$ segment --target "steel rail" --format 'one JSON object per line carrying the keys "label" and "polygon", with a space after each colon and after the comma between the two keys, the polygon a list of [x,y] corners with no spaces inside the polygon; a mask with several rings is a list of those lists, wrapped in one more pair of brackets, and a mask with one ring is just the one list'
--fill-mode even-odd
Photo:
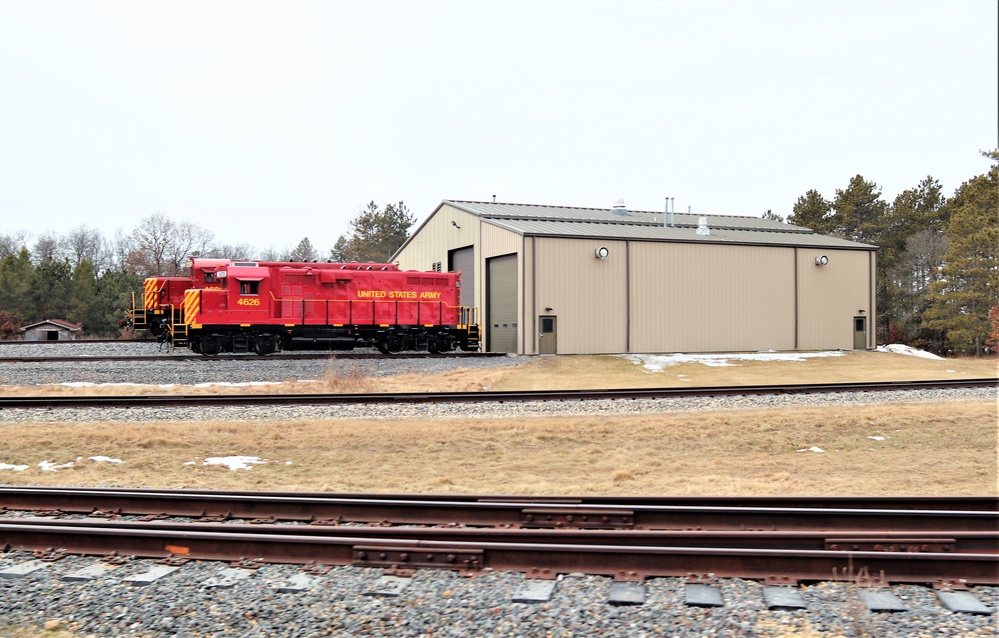
{"label": "steel rail", "polygon": [[359,394],[285,394],[193,395],[105,396],[37,396],[0,398],[0,408],[50,408],[167,407],[200,406],[380,404],[463,403],[658,399],[700,397],[872,392],[911,390],[999,387],[999,378],[980,379],[882,382],[733,386],[689,388],[553,390],[529,391],[423,392]]}
{"label": "steel rail", "polygon": [[253,524],[239,523],[206,523],[197,521],[121,520],[116,518],[54,519],[48,517],[0,518],[2,524],[125,530],[273,534],[334,537],[362,535],[378,539],[432,540],[450,542],[498,542],[690,547],[713,547],[803,550],[911,552],[999,554],[999,531],[921,531],[917,534],[893,530],[865,531],[815,531],[631,530],[561,528],[557,529],[490,528],[482,527],[352,526],[329,523],[292,525],[258,521]]}
{"label": "steel rail", "polygon": [[220,520],[269,518],[292,521],[334,520],[351,522],[430,525],[451,523],[464,525],[542,528],[577,527],[598,529],[824,530],[876,530],[891,529],[909,531],[999,531],[999,514],[995,511],[785,508],[668,506],[594,503],[586,504],[460,501],[407,499],[358,499],[327,497],[247,495],[157,491],[103,491],[99,490],[10,487],[0,492],[0,507],[17,511],[45,510],[88,514],[98,510],[114,514],[198,517],[214,516]]}
{"label": "steel rail", "polygon": [[[937,496],[904,495],[898,496],[711,496],[577,495],[454,494],[295,492],[230,490],[187,488],[170,490],[171,495],[206,494],[221,497],[229,495],[263,499],[273,497],[300,497],[318,499],[332,498],[354,500],[396,500],[498,502],[591,505],[595,504],[715,507],[750,507],[859,509],[999,511],[999,496],[969,496],[965,495]],[[122,492],[132,493],[146,491],[133,488],[104,487],[87,489],[112,494]],[[3,506],[3,493],[10,490],[33,489],[50,489],[58,492],[64,488],[24,487],[0,487],[0,506]]]}
{"label": "steel rail", "polygon": [[116,338],[94,339],[85,339],[62,340],[50,341],[30,341],[22,339],[12,340],[0,340],[0,345],[46,345],[60,346],[76,344],[93,344],[116,343],[157,343],[156,339],[146,338],[128,338],[120,339]]}
{"label": "steel rail", "polygon": [[253,353],[207,357],[198,354],[174,356],[152,355],[90,356],[83,355],[50,357],[39,356],[23,357],[8,357],[0,358],[0,363],[71,363],[94,362],[194,362],[198,363],[208,361],[254,361],[252,362],[337,359],[346,360],[385,360],[459,358],[479,358],[505,356],[504,353],[463,352],[437,353],[421,352],[392,354],[358,353],[331,351],[296,354],[274,354],[263,356]]}
{"label": "steel rail", "polygon": [[619,579],[638,580],[654,576],[687,576],[698,573],[730,578],[752,578],[786,583],[811,580],[852,579],[865,574],[881,582],[933,583],[956,578],[971,584],[999,584],[999,560],[992,554],[907,553],[859,551],[781,550],[726,548],[486,542],[481,543],[373,538],[362,534],[342,537],[146,530],[99,530],[89,527],[0,524],[0,541],[6,549],[37,550],[56,548],[72,554],[116,554],[160,558],[175,556],[211,560],[258,557],[271,563],[316,563],[397,569],[437,568],[454,569],[469,575],[496,570],[522,571],[533,577],[554,578],[559,574],[578,572],[609,575]]}

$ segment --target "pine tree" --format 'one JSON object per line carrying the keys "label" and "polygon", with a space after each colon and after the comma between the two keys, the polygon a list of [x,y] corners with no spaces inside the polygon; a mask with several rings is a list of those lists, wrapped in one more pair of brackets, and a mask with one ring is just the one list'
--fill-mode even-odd
{"label": "pine tree", "polygon": [[404,203],[388,204],[382,211],[372,200],[367,206],[349,225],[348,233],[339,237],[331,252],[330,257],[332,261],[387,262],[408,238],[409,229],[415,222]]}
{"label": "pine tree", "polygon": [[832,205],[834,212],[831,219],[831,233],[847,239],[863,243],[877,243],[887,225],[887,205],[881,198],[881,192],[876,183],[866,181],[860,174],[851,178],[848,188],[843,190],[837,189]]}
{"label": "pine tree", "polygon": [[[947,250],[941,270],[941,278],[930,286],[930,306],[923,315],[924,325],[943,334],[953,349],[966,352],[973,351],[980,356],[989,333],[988,314],[993,306],[999,305],[999,165],[994,165],[988,173],[971,179],[959,188],[950,204],[950,218],[946,228]],[[999,151],[982,153],[999,163]]]}
{"label": "pine tree", "polygon": [[817,191],[813,189],[800,196],[794,205],[792,214],[787,218],[787,223],[812,229],[820,233],[827,233],[831,228],[831,222],[830,218],[831,204]]}
{"label": "pine tree", "polygon": [[319,258],[318,252],[314,248],[309,239],[305,236],[299,243],[294,250],[290,253],[288,261],[299,262],[316,262]]}

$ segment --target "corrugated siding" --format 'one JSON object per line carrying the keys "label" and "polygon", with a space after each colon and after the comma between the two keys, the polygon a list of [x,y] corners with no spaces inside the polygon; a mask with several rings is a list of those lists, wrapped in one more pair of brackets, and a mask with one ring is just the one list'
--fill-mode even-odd
{"label": "corrugated siding", "polygon": [[[449,206],[442,206],[433,217],[427,220],[418,234],[412,237],[406,247],[395,257],[403,270],[431,271],[434,262],[441,262],[446,268],[448,251],[476,244],[478,240],[478,218],[468,213]],[[452,220],[457,225],[452,225]]]}
{"label": "corrugated siding", "polygon": [[[868,317],[868,335],[874,334],[874,318],[870,300],[870,257],[868,252],[798,249],[799,295],[799,349],[852,349],[854,344],[853,318],[862,314]],[[828,256],[828,265],[820,266],[815,265],[815,258],[821,255]]]}
{"label": "corrugated siding", "polygon": [[[560,353],[621,353],[626,351],[627,337],[627,315],[626,294],[627,254],[625,242],[604,242],[569,239],[535,238],[537,284],[534,303],[534,314],[555,315],[558,319],[558,349]],[[603,260],[595,258],[595,250],[601,246],[607,247],[611,254]],[[532,353],[537,351],[536,330],[532,339]]]}
{"label": "corrugated siding", "polygon": [[631,246],[631,352],[706,352],[710,351],[787,350],[794,348],[794,250],[787,248],[677,244],[633,242]]}

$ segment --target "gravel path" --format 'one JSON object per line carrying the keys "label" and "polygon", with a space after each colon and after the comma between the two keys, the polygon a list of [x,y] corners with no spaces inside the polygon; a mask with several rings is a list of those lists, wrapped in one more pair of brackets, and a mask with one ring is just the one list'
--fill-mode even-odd
{"label": "gravel path", "polygon": [[[27,552],[0,553],[0,636],[5,625],[58,626],[84,636],[455,636],[606,636],[610,637],[697,636],[873,637],[896,638],[950,636],[997,637],[996,616],[948,611],[932,588],[909,586],[890,588],[906,609],[896,613],[872,612],[860,601],[857,588],[841,581],[797,587],[806,608],[794,610],[767,610],[760,583],[740,580],[718,580],[723,606],[703,609],[686,605],[684,578],[659,578],[646,581],[644,605],[609,604],[610,578],[566,574],[558,580],[549,601],[515,602],[527,582],[520,574],[496,573],[468,580],[443,571],[420,571],[398,592],[398,582],[384,583],[382,570],[338,566],[298,593],[278,591],[299,571],[297,566],[266,565],[245,579],[220,588],[210,584],[226,566],[210,561],[191,563],[143,588],[125,583],[123,578],[150,570],[151,561],[133,560],[90,581],[69,581],[65,577],[96,562],[93,557],[69,557],[18,579],[1,572],[33,560]],[[328,360],[266,363],[251,355],[246,362],[167,361],[157,364],[122,362],[2,364],[0,384],[37,384],[76,381],[99,383],[197,383],[321,378],[331,370],[376,376],[409,372],[434,373],[457,368],[521,365],[532,358],[448,359],[397,361]],[[996,399],[995,389],[976,390],[685,399],[480,405],[396,406],[325,406],[284,408],[278,419],[431,417],[462,418],[526,415],[616,414],[640,412],[888,402],[934,402],[958,399]],[[0,421],[115,420],[275,419],[275,408],[257,409],[243,407],[181,410],[2,410]],[[74,344],[72,354],[116,355],[156,353],[157,344]],[[65,354],[67,346],[0,346],[0,356],[44,356],[55,348]],[[991,610],[999,609],[999,587],[975,587],[971,593]],[[387,589],[397,595],[377,595]]]}

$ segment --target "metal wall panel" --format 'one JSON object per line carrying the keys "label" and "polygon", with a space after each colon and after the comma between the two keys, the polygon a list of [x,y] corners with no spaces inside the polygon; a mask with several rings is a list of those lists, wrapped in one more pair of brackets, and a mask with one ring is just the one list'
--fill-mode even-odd
{"label": "metal wall panel", "polygon": [[[536,290],[533,306],[536,315],[555,315],[558,319],[558,349],[560,353],[626,353],[627,341],[627,243],[561,238],[535,238],[535,272]],[[608,248],[607,259],[598,259],[594,252],[601,247]],[[537,332],[532,339],[532,352],[537,352]]]}
{"label": "metal wall panel", "polygon": [[[874,347],[873,337],[875,324],[871,275],[874,264],[868,251],[828,250],[798,248],[797,265],[798,269],[799,327],[799,349],[852,349],[854,345],[853,318],[857,316],[866,316],[868,320],[869,347]],[[827,256],[827,265],[816,265],[816,257]]]}
{"label": "metal wall panel", "polygon": [[791,248],[631,242],[631,351],[636,352],[686,352],[784,350],[794,349],[794,250]]}
{"label": "metal wall panel", "polygon": [[449,251],[468,246],[475,246],[479,240],[479,219],[468,213],[449,206],[442,206],[431,218],[426,221],[419,231],[396,257],[402,269],[428,271],[432,270],[434,262],[441,262],[446,268]]}

